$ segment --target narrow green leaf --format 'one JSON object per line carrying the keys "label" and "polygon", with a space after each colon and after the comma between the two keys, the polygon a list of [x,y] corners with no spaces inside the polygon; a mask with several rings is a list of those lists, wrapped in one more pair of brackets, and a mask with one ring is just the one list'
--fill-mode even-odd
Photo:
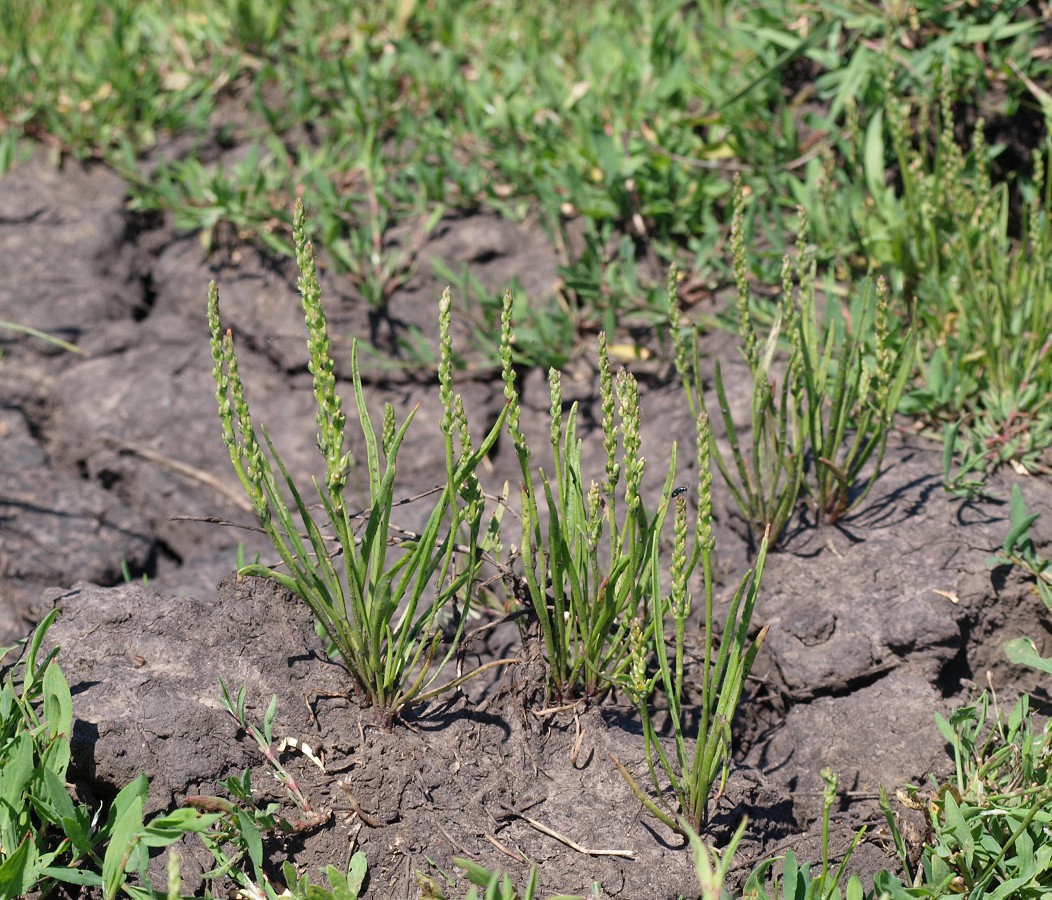
{"label": "narrow green leaf", "polygon": [[0,800],[16,811],[24,807],[22,800],[33,774],[33,740],[28,732],[22,731],[6,748],[7,758],[3,767],[0,771]]}
{"label": "narrow green leaf", "polygon": [[251,860],[257,870],[263,866],[263,849],[260,833],[251,816],[244,809],[237,809],[237,818],[240,831]]}

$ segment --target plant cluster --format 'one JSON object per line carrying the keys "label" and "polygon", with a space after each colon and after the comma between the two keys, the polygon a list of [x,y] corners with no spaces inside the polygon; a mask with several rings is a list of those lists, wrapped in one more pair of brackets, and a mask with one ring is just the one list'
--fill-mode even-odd
{"label": "plant cluster", "polygon": [[[750,629],[769,537],[764,534],[756,564],[734,594],[721,638],[714,631],[710,457],[715,446],[697,377],[697,349],[676,336],[677,362],[697,414],[698,496],[694,524],[689,527],[685,491],[676,487],[676,446],[655,512],[648,512],[640,492],[644,462],[639,449],[639,393],[630,375],[612,371],[604,335],[598,341],[605,479],[585,489],[576,407],[564,410],[560,375],[550,371],[552,474],[533,470],[531,449],[522,431],[512,356],[511,296],[505,294],[499,344],[507,403],[481,447],[489,447],[506,428],[521,467],[521,545],[497,564],[514,597],[535,617],[544,646],[552,696],[560,702],[592,698],[607,690],[622,689],[640,709],[652,794],[641,789],[630,771],[615,761],[643,805],[666,824],[697,841],[712,792],[726,781],[733,720],[744,681],[767,633]],[[276,579],[331,618],[319,619],[357,685],[387,723],[410,703],[420,701],[444,662],[434,663],[438,613],[459,596],[454,653],[482,559],[482,542],[498,553],[500,516],[495,514],[481,542],[483,495],[474,474],[482,451],[474,450],[449,368],[449,293],[440,304],[440,389],[447,483],[458,485],[421,535],[392,532],[406,545],[392,572],[421,571],[417,579],[363,578],[339,595],[361,561],[384,557],[394,493],[393,461],[412,416],[397,429],[392,409],[385,411],[381,442],[389,466],[380,478],[378,445],[368,420],[356,358],[352,351],[352,379],[370,466],[372,504],[362,528],[352,529],[342,500],[349,465],[325,322],[300,204],[296,212],[298,255],[318,408],[319,446],[327,461],[326,482],[314,484],[348,569],[332,575],[334,558],[288,472],[277,461],[313,551],[300,542],[269,466],[255,440],[229,332],[220,335],[217,290],[210,288],[210,314],[221,417],[232,460],[265,527],[272,515],[283,523],[277,546],[291,574],[253,564],[241,573]],[[800,463],[800,477],[818,511],[840,516],[869,489],[849,493],[865,459],[882,456],[892,413],[905,384],[904,365],[890,347],[886,291],[855,306],[857,329],[838,351],[835,321],[818,339],[813,273],[798,263],[806,256],[801,242],[797,253],[800,294],[792,292],[791,263],[785,263],[784,296],[761,352],[741,266],[738,310],[746,360],[759,372],[756,413],[768,416],[781,447],[797,446],[792,456],[833,472],[824,480]],[[1029,804],[995,850],[980,859],[943,848],[958,840],[969,854],[975,843],[962,838],[960,801],[941,789],[937,832],[945,843],[930,846],[925,880],[930,897],[958,883],[986,885],[994,878],[1015,886],[1035,876],[1034,836],[1018,844],[1028,857],[1006,856],[1032,822],[1044,822]],[[843,865],[833,873],[826,858],[817,877],[786,856],[781,879],[766,893],[767,863],[752,874],[750,896],[840,897]],[[684,631],[693,606],[690,584],[699,566],[704,605],[703,650],[691,688],[701,697],[697,728],[685,733],[684,716],[688,686]],[[1004,560],[1024,563],[1042,580],[1045,572],[1026,534],[1033,521],[1017,492]],[[338,636],[350,635],[346,647],[368,644],[375,609],[384,608],[380,665],[362,666],[359,656],[339,651]],[[669,707],[673,750],[667,751],[652,723],[652,698],[659,685]],[[1004,740],[1024,740],[1023,759],[1036,759],[1031,718],[1023,708],[1014,715]],[[719,896],[723,858],[703,849],[696,857],[699,879]],[[969,732],[967,710],[943,731],[971,754],[985,715]],[[273,703],[261,731],[245,725],[243,695],[235,702],[226,694],[227,707],[268,754]],[[767,380],[786,319],[789,355],[782,388]],[[872,897],[916,896],[887,873],[880,874]],[[510,886],[497,876],[476,871],[475,883],[493,896],[506,896]],[[763,465],[748,464],[733,434],[738,473],[764,472]],[[399,643],[392,623],[413,622],[412,639]],[[843,886],[849,899],[867,896],[857,878]],[[836,777],[827,773],[826,824],[836,788]],[[672,508],[671,560],[661,539]],[[398,692],[385,694],[381,679],[396,671]],[[834,465],[840,442],[848,443],[847,464]],[[715,383],[722,409],[728,406],[718,370]],[[230,791],[248,801],[251,789],[231,783]],[[275,770],[295,798],[297,794],[280,767]],[[959,794],[963,796],[963,756],[959,754]],[[1032,778],[1044,770],[1035,762],[1025,773]],[[314,593],[319,582],[331,586],[329,595]]]}
{"label": "plant cluster", "polygon": [[[387,405],[379,443],[370,422],[353,345],[352,379],[369,472],[370,505],[364,514],[350,514],[344,495],[351,464],[317,276],[300,202],[295,213],[297,253],[317,411],[318,447],[326,461],[326,480],[314,484],[331,538],[324,533],[260,425],[270,455],[264,453],[256,436],[229,331],[221,332],[216,284],[210,287],[208,311],[222,432],[236,472],[286,569],[247,565],[238,574],[276,580],[306,603],[358,689],[386,725],[407,706],[463,682],[471,673],[427,691],[458,648],[486,547],[499,546],[501,513],[493,514],[483,540],[484,498],[474,471],[505,427],[521,464],[521,544],[507,559],[496,561],[513,596],[536,620],[544,647],[551,695],[557,704],[591,699],[620,685],[644,714],[649,772],[659,790],[654,754],[672,778],[674,805],[663,812],[620,766],[643,802],[673,828],[700,827],[715,783],[726,781],[732,721],[750,668],[767,632],[748,638],[766,549],[735,595],[723,640],[717,638],[714,618],[713,531],[707,416],[698,419],[698,513],[688,539],[686,497],[677,489],[675,444],[657,512],[649,513],[640,493],[645,463],[641,453],[639,391],[630,373],[612,370],[604,335],[599,340],[604,481],[585,487],[574,405],[564,413],[560,375],[550,372],[552,475],[534,474],[531,451],[521,427],[512,355],[511,294],[505,294],[499,339],[507,404],[478,448],[473,447],[463,404],[452,385],[449,292],[439,302],[440,359],[439,384],[446,466],[444,489],[421,534],[392,531],[396,456],[413,414],[397,429],[393,409]],[[690,580],[700,561],[703,574],[705,655],[700,667],[701,725],[696,736],[685,735],[684,631],[693,605]],[[644,676],[652,654],[670,704],[676,737],[675,763],[667,757],[650,725],[649,702],[657,679]],[[456,624],[449,648],[439,660],[440,617],[450,611]],[[675,500],[672,562],[666,562],[661,543],[668,510]],[[248,729],[270,760],[272,708],[261,731]],[[244,728],[244,696],[233,701],[224,686],[225,704]],[[295,522],[273,468],[279,470],[300,522]],[[666,648],[667,619],[675,623],[671,658]],[[392,534],[400,546],[394,563],[386,563]],[[287,774],[278,765],[277,774],[290,790]]]}
{"label": "plant cluster", "polygon": [[[305,601],[358,687],[387,722],[408,702],[423,700],[445,662],[456,652],[470,605],[473,584],[481,564],[480,535],[485,507],[475,471],[504,428],[502,414],[479,445],[473,446],[463,403],[452,387],[449,293],[444,294],[440,307],[441,353],[439,376],[446,480],[422,533],[404,536],[392,551],[389,528],[394,496],[397,455],[415,410],[398,426],[392,405],[386,404],[379,436],[365,404],[355,343],[351,352],[352,379],[359,426],[365,445],[369,493],[367,509],[356,513],[344,497],[353,456],[344,446],[346,417],[336,387],[331,345],[321,301],[312,247],[305,237],[302,204],[297,204],[295,226],[301,293],[309,335],[310,366],[317,406],[318,444],[327,467],[323,481],[314,483],[328,532],[322,530],[262,426],[258,429],[270,453],[264,453],[247,402],[230,331],[221,332],[217,285],[209,287],[209,321],[220,417],[232,464],[286,570],[256,564],[244,567],[240,573],[273,579]],[[452,610],[459,624],[446,652],[440,654],[442,613]],[[274,473],[275,466],[291,497],[291,508]]]}
{"label": "plant cluster", "polygon": [[935,716],[941,732],[953,750],[956,775],[952,782],[936,785],[926,806],[933,837],[925,843],[919,865],[912,866],[890,813],[888,817],[905,870],[914,883],[906,889],[891,878],[885,880],[889,898],[963,896],[979,898],[1034,898],[1047,896],[1052,886],[1052,848],[1049,844],[1049,803],[1052,798],[1052,733],[1047,726],[1038,728],[1026,694],[1016,703],[1006,720],[991,696],[984,692],[975,703],[955,711],[948,720]]}
{"label": "plant cluster", "polygon": [[[849,233],[838,255],[842,266],[858,253],[864,268],[874,267],[885,273],[901,301],[897,310],[916,335],[913,363],[921,374],[920,383],[907,387],[900,409],[942,429],[955,454],[964,459],[964,474],[1008,462],[1039,472],[1043,452],[1052,442],[1048,422],[1052,369],[1049,336],[1052,331],[1052,274],[1047,260],[1052,252],[1049,200],[1052,196],[1047,144],[1034,149],[1029,182],[993,182],[995,148],[988,147],[982,118],[971,128],[967,148],[959,146],[954,109],[958,96],[950,71],[937,66],[931,85],[906,98],[889,91],[865,123],[857,120],[845,132],[845,154],[855,162],[824,190],[820,217],[827,234]],[[897,182],[888,183],[886,165],[892,161]]]}
{"label": "plant cluster", "polygon": [[[551,426],[550,437],[555,462],[552,480],[541,470],[539,490],[531,462],[532,453],[519,424],[519,408],[511,357],[511,306],[509,294],[502,322],[503,371],[510,410],[508,427],[521,467],[521,557],[526,599],[539,624],[550,668],[553,693],[557,703],[593,697],[609,689],[623,674],[629,662],[629,634],[637,618],[650,616],[646,600],[661,572],[657,548],[676,468],[673,453],[659,514],[650,517],[640,495],[645,462],[640,453],[640,414],[638,389],[634,378],[624,370],[613,373],[604,334],[599,335],[600,395],[605,462],[603,482],[585,487],[581,463],[582,442],[577,436],[577,405],[564,412],[560,374],[550,369]],[[622,480],[624,512],[619,515]]]}
{"label": "plant cluster", "polygon": [[[1047,145],[1036,150],[1030,174],[998,184],[981,121],[960,147],[959,101],[996,84],[1011,119],[1029,96],[1046,120],[1052,117],[1040,23],[1028,3],[798,4],[520,4],[512,0],[358,3],[347,0],[188,0],[174,12],[158,0],[14,0],[0,5],[0,173],[26,157],[26,137],[78,156],[106,159],[132,182],[135,209],[164,209],[214,247],[228,228],[298,258],[325,475],[308,492],[293,483],[262,426],[252,422],[230,334],[222,331],[214,287],[209,312],[220,418],[234,467],[281,559],[280,567],[244,566],[241,573],[276,579],[310,606],[332,651],[385,722],[456,682],[434,686],[461,641],[482,565],[497,554],[502,504],[488,519],[476,467],[506,430],[520,459],[522,520],[516,551],[497,561],[513,596],[536,620],[551,671],[550,696],[569,703],[620,689],[640,707],[652,794],[635,787],[649,810],[691,838],[705,899],[720,897],[733,843],[721,857],[697,841],[710,792],[722,781],[740,687],[765,634],[749,628],[767,545],[777,541],[803,497],[816,517],[834,521],[859,506],[877,478],[895,410],[920,416],[945,438],[947,487],[969,497],[983,490],[982,473],[999,462],[1040,473],[1052,442],[1051,170]],[[445,480],[421,533],[396,532],[391,523],[398,453],[414,413],[399,424],[388,406],[377,430],[366,409],[355,346],[351,377],[369,494],[361,511],[347,501],[352,455],[302,209],[289,219],[284,199],[299,185],[312,192],[326,252],[378,312],[413,272],[421,249],[443,214],[481,209],[542,223],[558,256],[561,290],[553,300],[477,298],[475,334],[487,342],[499,321],[507,408],[478,443],[453,387],[449,294],[442,300],[438,359]],[[0,693],[0,897],[62,882],[139,898],[158,896],[144,870],[148,851],[196,830],[247,896],[276,896],[262,868],[261,833],[297,824],[253,802],[247,774],[226,784],[231,800],[144,821],[145,779],[130,784],[102,815],[74,802],[64,785],[71,717],[69,691],[53,657],[38,661],[46,619]],[[957,754],[957,782],[939,786],[928,806],[934,837],[909,887],[883,872],[870,894],[823,863],[816,875],[787,855],[780,881],[766,885],[767,867],[750,880],[747,897],[1039,896],[1047,892],[1047,741],[1024,703],[984,738],[986,699],[941,725]],[[653,508],[640,496],[639,397],[633,378],[610,367],[616,327],[671,323],[676,363],[698,422],[698,493],[693,523],[672,463]],[[672,262],[691,272],[683,292],[709,290],[726,273],[738,289],[734,320],[751,380],[750,437],[730,416],[722,370],[707,371],[678,309],[675,275],[664,292],[645,275]],[[711,456],[759,540],[755,569],[741,584],[719,641],[712,625]],[[576,409],[565,410],[557,368],[580,348],[582,332],[599,331],[605,470],[594,484],[583,473]],[[220,128],[217,145],[248,144],[241,162],[178,160],[144,167],[139,155],[168,133],[209,134],[221,95],[243,94],[252,125]],[[538,471],[521,430],[513,365],[550,365],[552,472]],[[1036,517],[1013,489],[1010,530],[995,563],[1022,566],[1049,607],[1049,568],[1028,533]],[[329,867],[326,889],[285,868],[285,885],[294,897],[352,900],[365,888],[364,860],[353,856],[345,870]],[[691,672],[683,642],[694,582],[704,605],[703,660]],[[271,758],[273,705],[257,729],[223,686],[229,712]],[[507,878],[464,865],[486,898],[519,896]],[[720,267],[718,209],[733,201],[730,273]],[[781,259],[781,293],[772,307],[749,288],[754,276],[774,279]],[[1050,670],[1029,638],[1009,643],[1010,658]],[[651,716],[658,701],[670,709],[672,751],[657,739]],[[785,244],[787,196],[804,209],[795,250]],[[683,733],[687,693],[701,697],[698,732]],[[316,813],[281,768],[273,768],[302,814]],[[793,69],[807,67],[815,78],[795,94]],[[167,893],[180,892],[176,866]]]}
{"label": "plant cluster", "polygon": [[[709,800],[715,786],[721,794],[728,778],[732,741],[732,724],[748,675],[770,627],[765,624],[753,638],[749,633],[767,552],[767,535],[763,537],[754,569],[747,571],[729,604],[722,639],[715,643],[712,509],[708,422],[703,413],[698,422],[698,507],[691,545],[688,550],[687,504],[682,492],[675,499],[670,592],[663,593],[657,567],[652,568],[648,595],[652,606],[649,622],[655,631],[653,642],[657,665],[656,674],[648,676],[649,647],[638,621],[630,636],[630,671],[622,684],[636,705],[642,719],[649,775],[659,798],[663,795],[661,778],[667,778],[676,806],[663,809],[642,791],[626,768],[616,761],[637,797],[653,814],[675,830],[683,830],[680,815],[693,831],[707,824]],[[704,607],[702,632],[703,648],[696,685],[690,685],[699,695],[696,734],[685,734],[684,717],[688,704],[685,665],[687,624],[694,605],[689,582],[700,561]],[[666,699],[674,742],[674,757],[667,754],[654,726],[649,701],[659,683]],[[673,627],[672,654],[668,653],[665,627],[670,619]],[[661,512],[663,516],[670,500],[667,485]]]}
{"label": "plant cluster", "polygon": [[[908,336],[894,336],[887,285],[882,279],[865,285],[850,306],[849,316],[820,323],[817,308],[816,267],[805,240],[806,224],[800,225],[795,257],[783,259],[780,297],[765,337],[758,333],[746,262],[744,227],[745,196],[739,183],[731,229],[741,353],[752,379],[751,442],[745,447],[730,412],[720,362],[714,362],[713,384],[730,451],[726,455],[710,431],[710,441],[719,468],[743,515],[759,535],[770,529],[770,540],[777,541],[803,494],[817,517],[833,522],[855,509],[869,493],[879,474],[894,416],[911,371]],[[668,283],[669,315],[675,363],[694,415],[707,415],[706,389],[697,331],[682,324],[677,302],[676,272],[673,268]],[[785,346],[787,359],[779,356],[779,347]]]}

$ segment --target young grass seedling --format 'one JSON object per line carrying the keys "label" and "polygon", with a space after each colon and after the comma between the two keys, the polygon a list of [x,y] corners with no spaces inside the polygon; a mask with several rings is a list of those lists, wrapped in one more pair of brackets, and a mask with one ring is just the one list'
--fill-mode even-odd
{"label": "young grass seedling", "polygon": [[[765,860],[750,873],[744,888],[745,896],[759,900],[840,900],[842,883],[845,877],[847,864],[865,834],[865,826],[858,831],[835,870],[831,869],[829,847],[830,812],[836,800],[838,778],[829,768],[820,772],[824,783],[823,796],[823,811],[821,827],[822,857],[819,871],[812,877],[810,864],[799,865],[792,849],[785,852],[781,881],[773,877],[768,889],[767,876],[777,858]],[[844,887],[846,900],[863,900],[863,889],[861,879],[853,874]],[[885,896],[877,893],[874,900]]]}
{"label": "young grass seedling", "polygon": [[[284,823],[285,830],[304,830],[321,824],[329,818],[329,812],[322,810],[315,811],[300,789],[298,783],[282,764],[275,749],[273,737],[273,724],[277,707],[277,696],[273,695],[265,713],[262,731],[246,719],[245,705],[247,692],[245,687],[240,688],[235,702],[231,697],[225,682],[221,678],[220,683],[224,706],[241,729],[252,737],[278,781],[282,784],[295,804],[303,814],[303,820],[294,824]],[[313,754],[307,752],[310,758],[314,760]]]}
{"label": "young grass seedling", "polygon": [[[367,697],[382,722],[389,724],[404,706],[462,682],[470,674],[429,692],[444,665],[457,651],[479,566],[478,542],[484,506],[474,473],[503,428],[506,407],[476,449],[471,444],[463,405],[453,393],[449,292],[442,294],[439,315],[441,349],[439,375],[446,482],[421,534],[401,535],[396,552],[390,549],[397,456],[415,410],[397,427],[393,407],[385,406],[381,435],[377,436],[365,403],[355,341],[351,351],[352,384],[365,453],[369,495],[364,527],[358,535],[361,516],[351,512],[345,493],[353,455],[344,449],[346,418],[336,386],[330,339],[321,300],[313,250],[307,239],[302,202],[296,205],[294,233],[317,413],[318,443],[327,470],[323,481],[314,483],[329,534],[324,532],[261,425],[259,429],[270,456],[261,447],[241,382],[231,331],[220,328],[218,287],[210,286],[208,312],[220,421],[233,466],[286,570],[256,564],[243,567],[238,574],[273,579],[304,601],[315,615],[359,690]],[[446,653],[440,657],[439,616],[460,601],[457,630]],[[270,463],[272,458],[292,499],[291,509]]]}

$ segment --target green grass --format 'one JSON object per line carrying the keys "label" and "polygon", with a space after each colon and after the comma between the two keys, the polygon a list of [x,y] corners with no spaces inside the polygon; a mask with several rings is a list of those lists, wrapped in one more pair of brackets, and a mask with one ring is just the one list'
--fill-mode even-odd
{"label": "green grass", "polygon": [[[956,448],[991,465],[1011,461],[1040,470],[1052,437],[1047,425],[1052,363],[1044,339],[1049,321],[1047,193],[1041,171],[1012,173],[991,191],[989,166],[999,147],[956,148],[951,118],[953,105],[995,87],[1004,99],[983,112],[1005,117],[1049,115],[1052,99],[1042,91],[1050,64],[1039,51],[1039,27],[1023,2],[901,7],[846,3],[660,3],[524,4],[515,0],[411,2],[189,0],[174,11],[158,0],[11,0],[0,13],[0,69],[7,87],[0,100],[1,162],[13,166],[33,140],[77,156],[106,159],[131,181],[133,208],[169,210],[179,227],[200,231],[208,248],[222,225],[281,254],[294,252],[288,198],[301,188],[310,200],[320,252],[380,311],[417,268],[420,249],[442,214],[486,209],[543,225],[560,265],[560,295],[529,298],[536,335],[524,321],[519,362],[557,366],[586,346],[585,333],[654,327],[668,320],[661,271],[675,261],[693,288],[723,284],[732,269],[724,245],[734,173],[752,197],[744,226],[749,268],[773,282],[793,232],[793,206],[804,206],[821,281],[828,273],[844,291],[873,269],[886,275],[901,312],[917,325],[917,381],[903,407],[935,425],[961,421]],[[140,156],[175,133],[191,137],[189,154],[145,168]],[[202,163],[231,142],[247,148],[243,160]],[[1022,236],[1008,228],[1007,209],[1029,209]],[[495,324],[500,304],[485,298],[480,321]],[[923,129],[938,111],[935,141]],[[231,125],[230,107],[246,110]]]}

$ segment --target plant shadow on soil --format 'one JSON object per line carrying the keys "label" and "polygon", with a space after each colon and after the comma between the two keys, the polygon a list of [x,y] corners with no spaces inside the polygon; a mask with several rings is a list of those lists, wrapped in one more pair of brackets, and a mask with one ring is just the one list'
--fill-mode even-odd
{"label": "plant shadow on soil", "polygon": [[[315,472],[314,423],[293,269],[244,246],[223,262],[203,259],[199,245],[165,222],[129,219],[120,180],[101,167],[52,167],[39,156],[5,177],[0,200],[0,255],[10,276],[0,288],[0,316],[74,338],[89,356],[61,355],[28,339],[0,334],[0,545],[5,569],[0,643],[21,635],[53,604],[63,611],[50,635],[74,693],[76,780],[80,794],[104,801],[142,771],[152,777],[151,810],[165,809],[191,795],[220,793],[219,782],[248,768],[261,797],[283,800],[256,747],[219,704],[219,677],[235,691],[244,686],[258,722],[272,694],[278,697],[276,736],[299,739],[324,756],[324,770],[291,749],[282,756],[313,806],[332,811],[326,824],[268,846],[274,868],[289,857],[302,869],[343,864],[354,845],[370,858],[369,898],[420,897],[419,876],[442,881],[462,855],[523,880],[531,862],[541,866],[542,889],[636,899],[697,895],[689,849],[642,810],[609,758],[613,752],[645,782],[643,747],[635,714],[621,705],[546,715],[537,666],[519,665],[408,715],[387,733],[349,698],[344,673],[324,657],[305,608],[269,584],[228,578],[237,551],[271,556],[258,534],[185,518],[249,522],[218,433],[204,315],[205,284],[218,277],[256,416],[267,424],[298,479]],[[1001,645],[1018,634],[1032,637],[1046,656],[1052,645],[1033,586],[1012,572],[986,567],[1008,529],[1007,505],[958,501],[941,490],[941,449],[917,437],[895,435],[876,488],[861,510],[835,527],[797,523],[767,565],[754,625],[772,625],[738,717],[735,766],[705,838],[721,844],[744,813],[751,821],[734,874],[740,881],[763,855],[791,846],[801,859],[817,859],[822,768],[838,772],[842,787],[834,813],[833,850],[840,854],[863,823],[871,829],[849,868],[864,873],[895,866],[876,803],[878,789],[923,783],[950,763],[934,722],[991,680],[1005,705],[1023,690],[1046,702],[1040,679],[1007,663]],[[392,300],[392,317],[433,340],[439,284],[429,271],[428,252],[454,268],[487,250],[475,273],[497,291],[516,274],[535,297],[553,289],[557,269],[537,232],[481,215],[443,223],[414,279]],[[405,496],[431,489],[441,468],[433,378],[390,369],[372,373],[369,403],[422,404],[398,473]],[[652,362],[633,364],[641,383],[648,495],[659,492],[672,435],[688,457],[693,427],[668,366]],[[567,368],[565,400],[580,402],[586,465],[601,467],[595,369],[584,354]],[[725,492],[716,501],[721,603],[748,563],[747,543]],[[347,335],[368,333],[370,314],[339,278],[322,280],[338,358],[347,357]],[[503,398],[492,368],[470,361],[458,383],[477,429],[497,414]],[[542,445],[549,401],[543,372],[524,374],[525,428]],[[488,631],[465,650],[464,665],[522,653],[514,626]],[[487,478],[493,491],[518,474],[511,448],[497,448]],[[188,889],[212,862],[189,842],[181,848]],[[1052,486],[1033,478],[1023,485],[1031,510],[1052,509]],[[734,366],[734,340],[712,333],[705,348]],[[728,378],[736,417],[747,414],[744,380]],[[1052,522],[1047,515],[1035,525],[1035,541],[1047,545]],[[150,583],[121,585],[121,561],[134,576],[147,572]],[[420,510],[410,503],[398,524],[412,530]],[[1010,481],[1000,475],[990,489],[1007,497]]]}

